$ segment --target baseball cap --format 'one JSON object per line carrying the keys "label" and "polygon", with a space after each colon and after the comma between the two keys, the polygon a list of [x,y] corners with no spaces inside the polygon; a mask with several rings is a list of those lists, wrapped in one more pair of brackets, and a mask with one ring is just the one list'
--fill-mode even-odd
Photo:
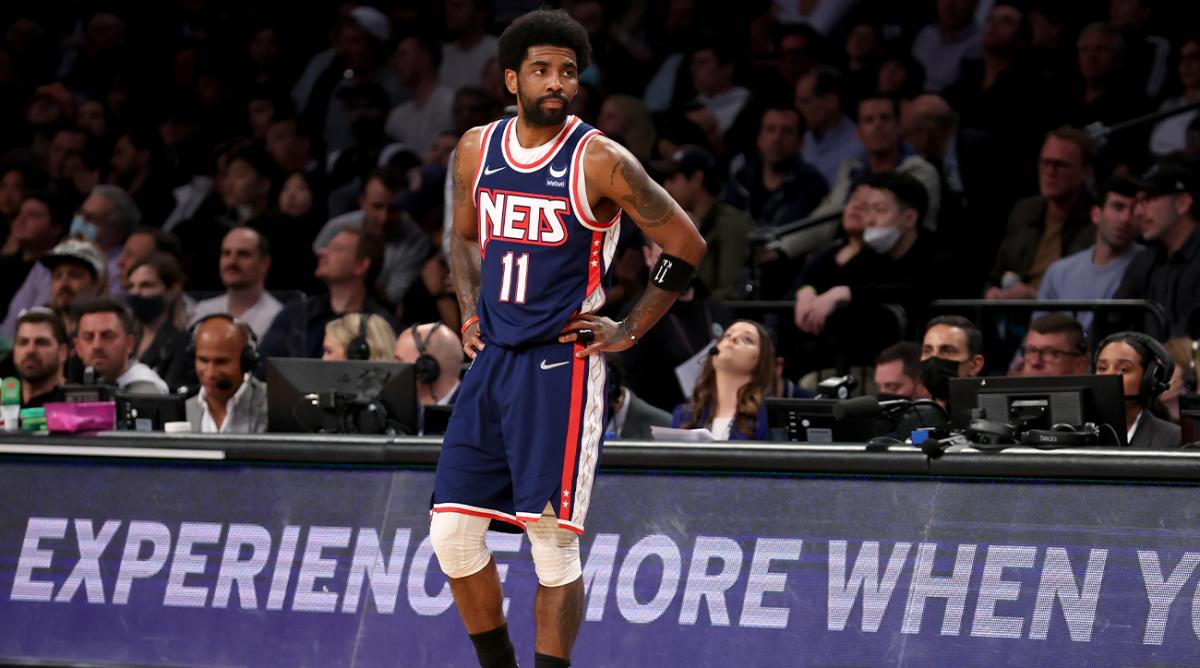
{"label": "baseball cap", "polygon": [[1159,195],[1183,193],[1193,194],[1197,192],[1197,186],[1196,179],[1191,170],[1175,162],[1160,162],[1152,167],[1139,178],[1135,180],[1140,191],[1153,195]]}
{"label": "baseball cap", "polygon": [[96,245],[86,240],[75,238],[68,238],[59,243],[46,255],[39,261],[51,271],[60,264],[70,261],[79,263],[90,269],[97,278],[102,278],[106,276],[105,268],[107,263],[102,253]]}
{"label": "baseball cap", "polygon": [[349,16],[365,31],[380,42],[387,42],[391,36],[391,29],[389,19],[379,10],[369,6],[359,6],[349,11]]}

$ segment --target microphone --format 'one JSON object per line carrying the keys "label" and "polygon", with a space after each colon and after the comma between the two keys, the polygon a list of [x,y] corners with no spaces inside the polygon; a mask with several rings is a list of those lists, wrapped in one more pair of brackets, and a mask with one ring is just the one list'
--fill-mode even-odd
{"label": "microphone", "polygon": [[820,382],[817,389],[817,397],[824,398],[847,399],[850,395],[858,386],[858,380],[852,375],[836,377],[828,378]]}
{"label": "microphone", "polygon": [[849,399],[844,399],[835,404],[832,411],[833,417],[837,420],[878,417],[886,413],[910,406],[913,402],[903,399],[880,401],[875,396],[863,396]]}
{"label": "microphone", "polygon": [[92,385],[96,384],[96,369],[92,366],[88,366],[84,368],[83,377],[83,385]]}
{"label": "microphone", "polygon": [[719,353],[719,348],[715,345],[711,348],[710,348],[707,354],[708,356],[713,357],[717,356]]}
{"label": "microphone", "polygon": [[217,389],[224,392],[228,392],[234,388],[234,384],[230,379],[226,378],[221,378],[216,381],[215,385]]}

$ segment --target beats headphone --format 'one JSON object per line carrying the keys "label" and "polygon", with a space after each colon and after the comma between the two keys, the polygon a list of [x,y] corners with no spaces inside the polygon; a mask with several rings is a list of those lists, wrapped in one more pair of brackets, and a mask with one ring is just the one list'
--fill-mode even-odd
{"label": "beats headphone", "polygon": [[[205,316],[196,321],[188,330],[188,341],[185,354],[191,361],[191,367],[195,368],[196,338],[199,328],[207,321],[217,319],[227,320],[242,329],[246,337],[246,342],[239,353],[239,367],[242,374],[253,373],[257,368],[259,361],[259,357],[257,336],[249,326],[229,313],[214,313]],[[226,378],[222,378],[217,381],[217,388],[225,392],[233,389],[233,382]]]}
{"label": "beats headphone", "polygon": [[345,355],[348,360],[358,360],[365,361],[370,359],[372,351],[367,337],[368,323],[370,315],[365,313],[359,313],[360,324],[358,333],[347,345],[345,349]]}
{"label": "beats headphone", "polygon": [[441,372],[441,368],[437,359],[427,352],[427,344],[440,325],[439,323],[432,323],[430,328],[423,338],[420,334],[419,327],[423,325],[419,323],[412,327],[413,340],[418,353],[418,356],[413,365],[417,382],[431,386],[437,380]]}
{"label": "beats headphone", "polygon": [[1125,331],[1115,333],[1103,339],[1096,348],[1096,353],[1092,365],[1092,372],[1095,373],[1100,353],[1108,344],[1118,341],[1132,343],[1138,353],[1150,359],[1145,364],[1142,380],[1135,398],[1141,403],[1146,404],[1169,388],[1174,369],[1174,361],[1164,346],[1154,338],[1141,332]]}

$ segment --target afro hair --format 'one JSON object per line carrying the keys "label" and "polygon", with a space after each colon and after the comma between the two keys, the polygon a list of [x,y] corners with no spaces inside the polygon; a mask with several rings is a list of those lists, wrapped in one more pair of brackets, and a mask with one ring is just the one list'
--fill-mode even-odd
{"label": "afro hair", "polygon": [[502,69],[518,71],[530,47],[545,45],[571,49],[575,54],[576,65],[581,72],[590,65],[591,49],[586,31],[581,24],[563,10],[542,9],[530,12],[514,20],[499,37],[498,54],[499,65]]}

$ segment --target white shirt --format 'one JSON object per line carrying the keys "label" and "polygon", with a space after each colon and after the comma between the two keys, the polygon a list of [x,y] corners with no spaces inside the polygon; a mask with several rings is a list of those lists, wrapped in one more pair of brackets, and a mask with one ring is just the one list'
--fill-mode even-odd
{"label": "white shirt", "polygon": [[205,389],[202,387],[198,395],[198,403],[201,414],[200,433],[256,433],[260,431],[253,423],[253,412],[247,404],[248,399],[251,392],[251,380],[246,373],[239,388],[225,403],[225,418],[219,428],[216,424],[208,405]]}
{"label": "white shirt", "polygon": [[442,61],[439,71],[439,78],[444,86],[454,92],[463,87],[481,87],[483,70],[489,59],[497,54],[498,39],[491,35],[485,35],[472,47],[463,50],[456,42],[444,43],[442,47]]}
{"label": "white shirt", "polygon": [[1145,413],[1145,411],[1141,411],[1135,419],[1134,423],[1127,431],[1127,445],[1132,444],[1133,439]]}
{"label": "white shirt", "polygon": [[444,396],[438,398],[436,405],[441,406],[446,406],[451,405],[451,399],[454,397],[457,390],[459,388],[460,382],[457,381]]}
{"label": "white shirt", "polygon": [[712,433],[714,440],[724,441],[729,439],[730,432],[732,423],[734,419],[733,417],[723,418],[719,418],[713,417],[712,424],[710,431]]}
{"label": "white shirt", "polygon": [[[241,315],[236,318],[248,326],[261,341],[276,316],[282,309],[282,304],[269,293],[264,292],[258,301]],[[220,313],[229,313],[229,299],[228,294],[225,294],[198,302],[193,312],[190,324],[194,324],[204,317]]]}
{"label": "white shirt", "polygon": [[422,106],[414,99],[396,106],[390,113],[386,122],[386,131],[388,135],[412,149],[422,160],[440,133],[452,130],[454,91],[439,84]]}
{"label": "white shirt", "polygon": [[744,107],[750,96],[749,90],[743,87],[735,86],[723,92],[711,97],[703,95],[698,96],[699,101],[716,117],[721,134],[726,133],[734,123]]}
{"label": "white shirt", "polygon": [[142,392],[149,394],[168,394],[169,390],[168,386],[156,372],[145,364],[136,361],[131,363],[125,372],[116,379],[117,387],[123,390],[127,388],[132,384],[151,384],[157,392]]}

